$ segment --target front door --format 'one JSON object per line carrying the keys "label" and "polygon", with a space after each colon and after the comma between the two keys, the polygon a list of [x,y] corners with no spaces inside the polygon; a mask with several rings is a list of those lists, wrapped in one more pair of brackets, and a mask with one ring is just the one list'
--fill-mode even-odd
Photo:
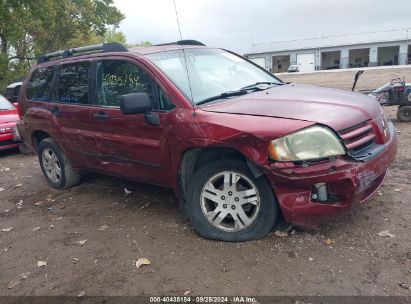
{"label": "front door", "polygon": [[94,121],[96,143],[98,152],[99,169],[110,174],[128,177],[147,182],[159,184],[167,184],[169,176],[168,172],[169,162],[167,141],[163,135],[164,130],[169,123],[167,111],[157,112],[160,118],[160,125],[152,125],[147,122],[144,114],[124,115],[120,112],[119,100],[122,95],[139,92],[148,93],[155,109],[157,104],[158,92],[153,75],[136,61],[132,61],[112,59],[95,61],[96,78],[94,100],[95,107],[90,115]]}

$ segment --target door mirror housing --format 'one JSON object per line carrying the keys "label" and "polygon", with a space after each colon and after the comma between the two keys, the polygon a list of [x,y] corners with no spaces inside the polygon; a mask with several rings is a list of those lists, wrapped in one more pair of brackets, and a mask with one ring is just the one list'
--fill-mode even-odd
{"label": "door mirror housing", "polygon": [[131,93],[133,94],[128,94],[120,96],[120,108],[122,112],[124,115],[139,114],[146,113],[152,110],[152,104],[148,94],[146,93]]}

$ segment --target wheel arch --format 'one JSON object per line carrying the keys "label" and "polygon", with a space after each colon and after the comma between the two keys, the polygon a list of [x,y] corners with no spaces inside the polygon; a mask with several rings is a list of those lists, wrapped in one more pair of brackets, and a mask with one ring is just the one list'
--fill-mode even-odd
{"label": "wheel arch", "polygon": [[40,130],[35,130],[37,131],[32,132],[32,136],[31,137],[33,146],[36,153],[38,152],[38,148],[41,141],[47,138],[51,137],[48,133]]}

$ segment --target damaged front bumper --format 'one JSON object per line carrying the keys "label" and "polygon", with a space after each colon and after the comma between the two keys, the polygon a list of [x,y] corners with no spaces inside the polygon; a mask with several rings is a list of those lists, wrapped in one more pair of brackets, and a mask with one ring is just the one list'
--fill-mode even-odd
{"label": "damaged front bumper", "polygon": [[379,188],[383,182],[389,165],[395,160],[397,149],[397,139],[393,124],[389,122],[390,139],[385,145],[381,153],[366,162],[357,161],[340,156],[333,161],[327,161],[304,167],[300,165],[281,163],[273,163],[264,170],[273,188],[283,215],[286,221],[304,229],[314,229],[352,207],[368,200]]}

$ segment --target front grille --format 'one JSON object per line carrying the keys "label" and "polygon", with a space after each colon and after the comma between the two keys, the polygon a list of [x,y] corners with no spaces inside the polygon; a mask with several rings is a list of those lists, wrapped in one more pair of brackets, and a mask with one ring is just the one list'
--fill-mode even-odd
{"label": "front grille", "polygon": [[374,130],[370,122],[365,122],[338,132],[345,146],[350,154],[356,154],[360,152],[368,149],[375,145],[375,141],[376,137]]}

